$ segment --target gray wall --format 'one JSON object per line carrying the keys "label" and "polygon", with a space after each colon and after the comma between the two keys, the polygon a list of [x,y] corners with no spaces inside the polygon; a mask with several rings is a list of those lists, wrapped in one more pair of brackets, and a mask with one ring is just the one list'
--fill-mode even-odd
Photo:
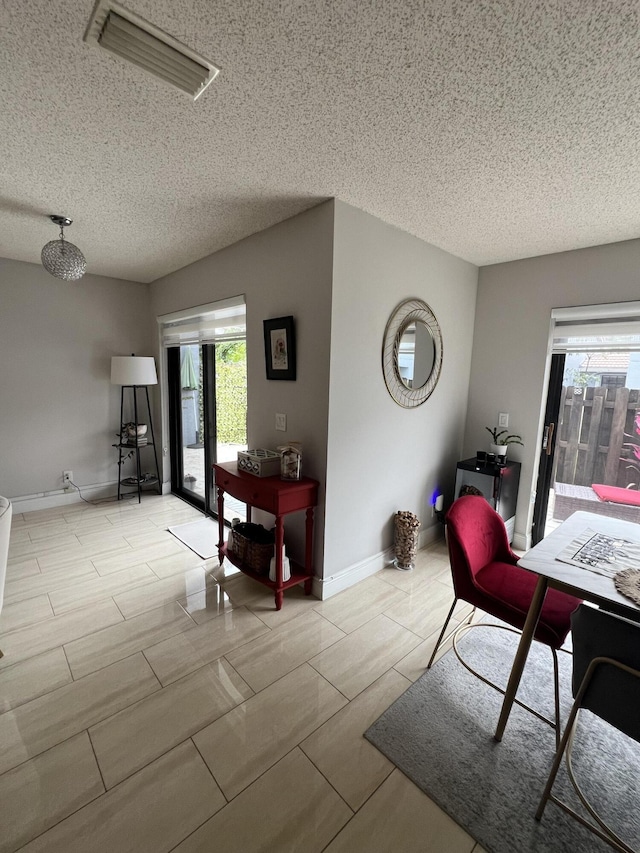
{"label": "gray wall", "polygon": [[[477,268],[339,201],[330,201],[161,279],[152,285],[152,305],[155,316],[245,293],[247,306],[248,400],[248,445],[273,449],[286,438],[303,442],[303,472],[322,481],[321,506],[316,516],[316,572],[332,579],[392,545],[392,515],[398,508],[418,512],[424,526],[434,525],[428,501],[436,486],[452,494],[456,462],[460,455],[466,412],[477,279]],[[430,303],[444,331],[444,361],[441,379],[432,397],[423,407],[410,411],[402,409],[388,396],[381,371],[381,339],[390,313],[400,300],[414,295]],[[297,382],[267,382],[265,375],[262,320],[290,314],[296,317],[298,376]],[[301,519],[287,521],[287,540],[291,554],[300,557],[302,538]],[[275,432],[275,412],[287,414],[287,433]]]}
{"label": "gray wall", "polygon": [[[325,547],[325,575],[336,575],[392,545],[392,516],[400,509],[417,513],[425,528],[434,524],[429,503],[433,490],[439,488],[452,497],[456,463],[461,451],[466,416],[478,269],[474,266],[337,200],[336,204],[329,417],[329,437]],[[405,410],[392,400],[385,386],[381,364],[383,334],[390,315],[399,302],[410,297],[420,297],[433,309],[443,333],[443,361],[441,377],[431,397],[422,406]]]}
{"label": "gray wall", "polygon": [[640,293],[640,240],[635,240],[480,268],[467,425],[464,444],[466,457],[473,455],[477,449],[487,448],[489,436],[483,427],[496,425],[499,412],[509,412],[510,418],[509,429],[523,436],[525,447],[511,447],[508,456],[523,463],[515,529],[522,547],[530,529],[539,451],[549,363],[548,348],[551,312],[553,308],[638,300]]}
{"label": "gray wall", "polygon": [[[321,480],[323,505],[326,472],[327,514],[318,513],[317,566],[321,566],[326,547],[325,575],[337,575],[391,545],[393,513],[399,509],[413,510],[426,526],[432,522],[427,501],[437,486],[452,500],[456,460],[489,445],[485,425],[495,425],[499,410],[511,413],[510,428],[524,436],[525,448],[510,448],[511,457],[524,462],[515,531],[524,537],[529,527],[548,366],[547,351],[551,308],[634,300],[640,295],[640,240],[481,268],[476,302],[476,268],[341,202],[330,201],[148,285],[89,275],[76,283],[51,278],[39,265],[0,259],[0,436],[0,493],[14,497],[60,490],[62,469],[70,468],[81,486],[115,482],[117,468],[112,447],[119,420],[119,390],[109,384],[110,357],[115,354],[157,354],[155,316],[244,293],[247,300],[248,375],[249,395],[248,434],[251,447],[275,447],[285,439],[303,442],[304,472]],[[422,298],[432,307],[444,331],[443,373],[432,397],[418,409],[404,411],[391,400],[384,385],[380,363],[383,330],[393,307],[409,295]],[[265,380],[262,319],[294,314],[298,338],[298,380],[291,383]],[[287,413],[287,433],[275,431],[275,412]],[[298,549],[303,536],[299,525],[288,525]]]}
{"label": "gray wall", "polygon": [[[249,447],[272,449],[287,440],[301,440],[303,447],[303,473],[318,479],[324,487],[326,463],[333,227],[333,202],[327,202],[235,244],[151,284],[153,312],[156,316],[242,294],[246,296],[247,320],[247,367],[248,401],[247,426]],[[294,315],[297,340],[297,381],[267,381],[265,371],[263,319]],[[303,516],[298,514],[287,522],[287,541],[291,556],[302,557]],[[317,512],[316,565],[322,566],[323,514],[321,509]],[[287,432],[275,431],[275,413],[286,413]],[[170,476],[165,465],[165,479]],[[320,497],[324,505],[324,488]]]}
{"label": "gray wall", "polygon": [[0,259],[0,436],[0,493],[12,498],[62,489],[62,469],[72,469],[76,483],[83,486],[117,481],[117,454],[111,446],[119,430],[119,389],[110,385],[110,360],[112,355],[150,355],[149,286],[90,274],[73,283],[51,277],[40,265]]}

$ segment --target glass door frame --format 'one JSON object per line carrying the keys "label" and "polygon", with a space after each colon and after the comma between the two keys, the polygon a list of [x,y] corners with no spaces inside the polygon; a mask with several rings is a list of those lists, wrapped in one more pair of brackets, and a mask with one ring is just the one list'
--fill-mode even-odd
{"label": "glass door frame", "polygon": [[169,436],[171,479],[171,491],[182,499],[211,516],[217,519],[216,502],[213,495],[212,478],[212,467],[217,458],[216,445],[216,393],[215,344],[202,344],[200,348],[203,373],[202,389],[204,414],[203,418],[204,432],[202,439],[204,446],[204,496],[184,487],[183,439],[182,430],[181,346],[172,346],[167,348],[167,367],[169,414]]}
{"label": "glass door frame", "polygon": [[540,456],[532,525],[531,532],[531,543],[533,547],[544,538],[549,499],[549,494],[552,484],[556,444],[558,433],[558,425],[565,361],[565,355],[553,353],[551,360],[551,367],[548,384],[543,437]]}

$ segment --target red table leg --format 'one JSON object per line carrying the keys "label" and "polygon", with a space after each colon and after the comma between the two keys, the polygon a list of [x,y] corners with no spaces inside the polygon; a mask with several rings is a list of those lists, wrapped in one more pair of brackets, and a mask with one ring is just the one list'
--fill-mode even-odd
{"label": "red table leg", "polygon": [[275,596],[276,610],[281,610],[283,599],[283,591],[282,587],[283,581],[283,567],[282,556],[284,541],[284,528],[282,516],[276,516],[275,525],[275,546],[276,568],[276,587]]}
{"label": "red table leg", "polygon": [[306,528],[305,551],[305,570],[308,576],[304,583],[304,589],[305,595],[310,595],[312,591],[313,567],[313,539],[314,517],[314,510],[312,507],[307,509],[306,514]]}
{"label": "red table leg", "polygon": [[224,489],[218,485],[217,492],[218,520],[219,532],[219,540],[218,544],[219,562],[221,566],[223,564],[224,556],[222,549],[224,545]]}
{"label": "red table leg", "polygon": [[[306,595],[312,594],[313,566],[313,533],[314,515],[313,508],[317,505],[319,482],[306,477],[296,482],[281,481],[280,476],[254,477],[239,469],[236,462],[213,464],[214,474],[214,484],[217,489],[217,500],[219,531],[218,551],[221,565],[225,556],[240,570],[271,589],[274,593],[276,609],[282,609],[284,589],[293,584],[302,584]],[[275,517],[275,576],[273,581],[268,575],[258,575],[225,545],[224,498],[225,493],[245,504],[247,522],[252,519],[252,508],[266,512]],[[293,579],[287,582],[283,578],[284,515],[306,511],[305,550],[302,567],[296,567]]]}

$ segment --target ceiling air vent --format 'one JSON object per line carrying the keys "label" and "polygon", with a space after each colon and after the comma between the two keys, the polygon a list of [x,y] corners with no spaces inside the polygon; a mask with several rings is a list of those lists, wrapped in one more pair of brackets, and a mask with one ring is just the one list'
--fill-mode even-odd
{"label": "ceiling air vent", "polygon": [[105,0],[98,0],[84,36],[84,42],[96,44],[152,73],[156,76],[189,94],[196,100],[218,74],[219,69],[209,61],[168,34],[116,3]]}

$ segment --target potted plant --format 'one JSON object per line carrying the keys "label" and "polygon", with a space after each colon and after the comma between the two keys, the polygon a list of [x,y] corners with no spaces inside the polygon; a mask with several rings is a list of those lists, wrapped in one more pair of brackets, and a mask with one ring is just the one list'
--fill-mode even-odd
{"label": "potted plant", "polygon": [[513,444],[517,444],[524,446],[521,436],[516,434],[508,434],[506,429],[500,430],[496,427],[492,428],[486,427],[492,438],[492,443],[490,446],[490,452],[494,453],[497,457],[506,457],[507,453],[508,445]]}

